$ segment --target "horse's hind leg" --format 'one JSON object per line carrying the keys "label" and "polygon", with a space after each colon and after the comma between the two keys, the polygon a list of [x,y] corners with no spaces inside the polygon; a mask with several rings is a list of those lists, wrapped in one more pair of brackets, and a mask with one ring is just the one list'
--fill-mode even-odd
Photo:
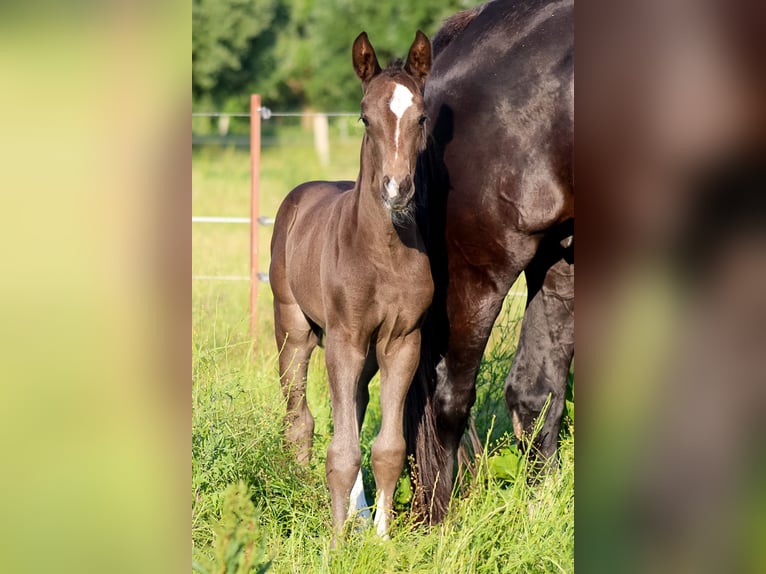
{"label": "horse's hind leg", "polygon": [[282,391],[287,400],[287,410],[285,418],[287,441],[295,447],[298,462],[305,463],[310,459],[313,440],[314,420],[309,409],[306,398],[307,374],[309,359],[318,342],[318,337],[297,304],[274,303],[276,343],[280,351],[279,358],[280,380]]}
{"label": "horse's hind leg", "polygon": [[406,447],[403,426],[404,403],[409,387],[418,365],[421,337],[418,330],[400,339],[379,344],[377,353],[381,369],[381,429],[372,446],[372,463],[377,492],[377,507],[374,521],[378,534],[384,537],[387,533],[391,519],[394,492],[405,461]]}
{"label": "horse's hind leg", "polygon": [[[515,433],[520,440],[529,437],[549,397],[550,401],[545,419],[534,441],[535,453],[542,462],[556,455],[558,436],[565,399],[567,377],[574,351],[574,267],[571,244],[563,248],[555,242],[553,246],[541,247],[541,251],[526,269],[529,298],[514,363],[505,385],[505,398],[512,417]],[[551,258],[558,260],[551,264]]]}

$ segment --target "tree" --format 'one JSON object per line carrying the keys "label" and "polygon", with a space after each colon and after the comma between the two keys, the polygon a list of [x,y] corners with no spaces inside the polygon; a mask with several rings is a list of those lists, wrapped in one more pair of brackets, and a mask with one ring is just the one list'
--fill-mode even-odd
{"label": "tree", "polygon": [[276,110],[309,106],[328,111],[352,111],[358,108],[361,90],[351,67],[351,46],[356,36],[363,30],[368,32],[382,65],[394,58],[404,58],[418,28],[432,37],[445,17],[475,4],[476,0],[419,0],[413,3],[396,0],[193,0],[193,97],[198,107],[200,103],[227,111],[245,111],[249,93],[260,93],[266,105]]}
{"label": "tree", "polygon": [[243,61],[247,61],[258,45],[257,40],[258,36],[268,31],[274,20],[279,4],[271,0],[193,0],[192,69],[192,93],[195,100],[208,99],[220,104],[230,95],[246,86],[248,80],[241,74]]}
{"label": "tree", "polygon": [[456,1],[432,0],[419,0],[415,2],[357,2],[349,0],[336,0],[328,3],[317,4],[311,30],[312,41],[314,48],[311,52],[313,59],[312,73],[306,84],[306,98],[314,105],[321,108],[357,109],[361,95],[361,89],[351,67],[351,46],[355,37],[363,30],[367,32],[376,50],[380,63],[384,66],[391,60],[405,57],[417,29],[421,29],[429,36],[433,35],[445,17],[457,11]]}

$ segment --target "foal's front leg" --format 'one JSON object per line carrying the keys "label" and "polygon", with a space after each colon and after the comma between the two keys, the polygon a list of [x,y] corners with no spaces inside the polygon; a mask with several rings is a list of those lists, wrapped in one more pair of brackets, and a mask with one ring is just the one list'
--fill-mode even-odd
{"label": "foal's front leg", "polygon": [[328,449],[326,465],[326,474],[331,497],[333,524],[336,535],[342,530],[349,508],[349,498],[361,465],[361,455],[357,414],[357,388],[364,365],[367,353],[365,346],[329,332],[327,332],[326,358],[331,398],[334,433]]}
{"label": "foal's front leg", "polygon": [[[369,349],[367,357],[357,387],[356,403],[357,417],[357,427],[360,434],[369,400],[369,385],[370,381],[376,373],[378,369],[376,354],[374,349]],[[357,476],[351,492],[347,516],[350,518],[354,512],[364,520],[369,520],[370,516],[370,512],[363,486],[362,474],[361,469],[357,472]]]}
{"label": "foal's front leg", "polygon": [[372,447],[372,464],[377,490],[377,506],[374,521],[378,535],[386,537],[391,520],[394,490],[402,471],[405,459],[406,447],[403,429],[403,415],[405,398],[418,365],[420,346],[420,331],[417,330],[401,338],[378,342],[377,353],[381,374],[381,429]]}

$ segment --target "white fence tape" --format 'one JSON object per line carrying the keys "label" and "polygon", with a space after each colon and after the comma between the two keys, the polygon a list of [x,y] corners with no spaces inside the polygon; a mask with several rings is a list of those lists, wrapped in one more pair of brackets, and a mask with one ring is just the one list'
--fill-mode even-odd
{"label": "white fence tape", "polygon": [[225,223],[246,224],[250,224],[251,220],[249,217],[236,217],[202,216],[192,216],[192,223]]}

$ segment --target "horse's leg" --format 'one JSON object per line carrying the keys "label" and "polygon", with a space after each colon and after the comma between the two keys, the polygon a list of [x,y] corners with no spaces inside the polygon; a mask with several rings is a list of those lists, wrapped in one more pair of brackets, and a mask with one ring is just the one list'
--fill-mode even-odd
{"label": "horse's leg", "polygon": [[328,331],[325,354],[330,390],[334,431],[327,453],[326,472],[331,498],[333,524],[336,535],[341,531],[347,517],[349,508],[348,504],[355,481],[360,471],[361,457],[357,403],[358,386],[365,364],[368,350],[366,346],[350,342],[347,338]]}
{"label": "horse's leg", "polygon": [[[501,309],[506,294],[518,273],[501,284],[471,280],[465,280],[451,284],[447,303],[450,331],[449,349],[447,355],[436,366],[437,380],[434,397],[434,407],[438,436],[444,451],[436,484],[432,486],[431,517],[434,522],[441,522],[447,509],[452,489],[452,479],[455,456],[472,407],[476,398],[476,379],[483,354],[494,323]],[[460,289],[460,293],[454,293],[454,289]]]}
{"label": "horse's leg", "polygon": [[[542,463],[557,453],[557,442],[565,398],[566,382],[574,351],[574,262],[570,257],[571,245],[564,249],[558,244],[551,246],[541,245],[541,251],[525,270],[528,288],[528,301],[514,362],[505,386],[505,398],[512,417],[515,433],[520,440],[529,437],[535,427],[536,421],[550,396],[547,414],[533,446]],[[551,264],[551,259],[559,259]]]}
{"label": "horse's leg", "polygon": [[378,370],[378,364],[374,347],[371,347],[368,352],[362,372],[359,379],[359,383],[357,389],[357,419],[359,432],[361,429],[369,401],[369,383]]}
{"label": "horse's leg", "polygon": [[274,307],[276,343],[280,351],[279,360],[280,381],[283,394],[287,399],[287,410],[285,418],[287,441],[295,446],[297,459],[300,463],[306,463],[310,459],[313,440],[314,422],[306,400],[307,372],[310,357],[319,340],[297,304],[275,302]]}
{"label": "horse's leg", "polygon": [[[357,417],[358,429],[360,433],[369,399],[369,382],[378,370],[378,366],[374,348],[371,348],[367,356],[357,388]],[[364,491],[362,477],[362,472],[360,467],[352,489],[349,501],[348,516],[350,517],[352,513],[357,512],[359,516],[366,520],[370,518],[369,506]]]}
{"label": "horse's leg", "polygon": [[391,520],[394,491],[404,465],[406,449],[403,425],[404,405],[406,395],[418,365],[421,339],[420,331],[417,330],[404,337],[379,343],[377,347],[377,355],[381,370],[380,400],[381,404],[381,429],[372,446],[372,465],[376,483],[377,499],[374,522],[379,535],[386,536]]}

